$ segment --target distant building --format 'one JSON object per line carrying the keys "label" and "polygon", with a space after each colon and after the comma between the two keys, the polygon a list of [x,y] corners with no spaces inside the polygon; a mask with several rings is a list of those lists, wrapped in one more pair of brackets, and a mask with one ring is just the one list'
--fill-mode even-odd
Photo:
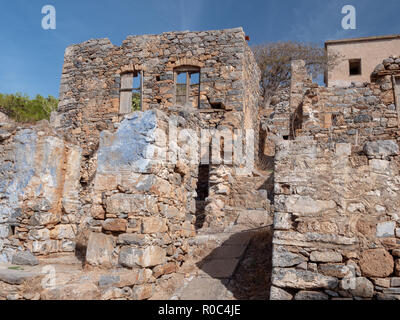
{"label": "distant building", "polygon": [[351,82],[370,82],[370,76],[376,66],[384,59],[392,55],[400,56],[400,35],[390,35],[386,36],[380,36],[349,39],[333,40],[325,42],[325,49],[328,55],[334,53],[338,53],[342,56],[342,60],[336,67],[325,74],[325,84],[330,87],[335,86],[346,86],[351,84]]}

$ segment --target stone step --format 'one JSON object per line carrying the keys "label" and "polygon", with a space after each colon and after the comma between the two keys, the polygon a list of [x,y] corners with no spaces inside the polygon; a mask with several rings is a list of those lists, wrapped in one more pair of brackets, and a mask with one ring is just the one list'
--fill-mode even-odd
{"label": "stone step", "polygon": [[0,266],[0,281],[10,284],[15,285],[20,285],[29,280],[31,280],[36,277],[41,276],[40,272],[36,271],[26,271],[25,269],[7,265],[6,266],[2,265],[4,266]]}

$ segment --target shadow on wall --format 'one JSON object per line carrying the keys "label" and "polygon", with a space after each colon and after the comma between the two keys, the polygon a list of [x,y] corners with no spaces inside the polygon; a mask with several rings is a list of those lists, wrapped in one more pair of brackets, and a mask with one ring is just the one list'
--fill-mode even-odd
{"label": "shadow on wall", "polygon": [[[206,257],[196,265],[209,276],[220,281],[223,286],[232,293],[234,298],[240,300],[269,300],[269,293],[271,284],[272,262],[272,226],[260,229],[242,232],[233,235],[229,238],[219,247],[215,249]],[[210,288],[208,299],[219,299],[224,297],[215,295],[215,286]]]}
{"label": "shadow on wall", "polygon": [[268,178],[268,179],[264,181],[264,183],[257,189],[260,190],[267,190],[268,194],[268,198],[273,205],[274,201],[274,172],[272,172]]}

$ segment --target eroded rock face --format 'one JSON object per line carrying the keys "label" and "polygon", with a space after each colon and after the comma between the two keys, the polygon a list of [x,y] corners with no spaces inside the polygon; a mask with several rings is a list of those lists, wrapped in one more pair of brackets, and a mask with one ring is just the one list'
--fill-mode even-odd
{"label": "eroded rock face", "polygon": [[360,267],[363,274],[368,277],[386,277],[393,273],[394,263],[392,256],[384,249],[372,249],[368,250],[362,252],[360,258]]}

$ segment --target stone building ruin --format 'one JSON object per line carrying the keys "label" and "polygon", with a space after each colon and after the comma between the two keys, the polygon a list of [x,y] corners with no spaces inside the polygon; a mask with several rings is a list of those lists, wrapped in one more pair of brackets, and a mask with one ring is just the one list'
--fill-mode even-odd
{"label": "stone building ruin", "polygon": [[[400,69],[399,58],[390,57],[377,66],[369,83],[355,83],[347,87],[322,87],[312,82],[302,61],[293,61],[291,85],[276,92],[268,110],[261,105],[260,72],[241,28],[196,32],[170,32],[159,35],[130,36],[118,47],[106,39],[92,40],[66,48],[60,88],[60,103],[50,122],[42,121],[33,126],[5,122],[0,124],[0,260],[1,264],[24,265],[27,271],[0,268],[0,298],[39,299],[116,299],[203,298],[193,295],[195,283],[206,288],[205,297],[235,299],[232,287],[235,271],[240,268],[255,232],[272,229],[270,284],[265,282],[265,290],[272,299],[288,300],[329,299],[398,299],[400,295],[400,246],[398,140],[399,126]],[[55,264],[61,279],[54,286],[41,287],[39,294],[28,290],[25,284],[44,277],[40,267]],[[71,259],[79,259],[66,274],[62,271]],[[235,137],[233,146],[228,137]]]}

